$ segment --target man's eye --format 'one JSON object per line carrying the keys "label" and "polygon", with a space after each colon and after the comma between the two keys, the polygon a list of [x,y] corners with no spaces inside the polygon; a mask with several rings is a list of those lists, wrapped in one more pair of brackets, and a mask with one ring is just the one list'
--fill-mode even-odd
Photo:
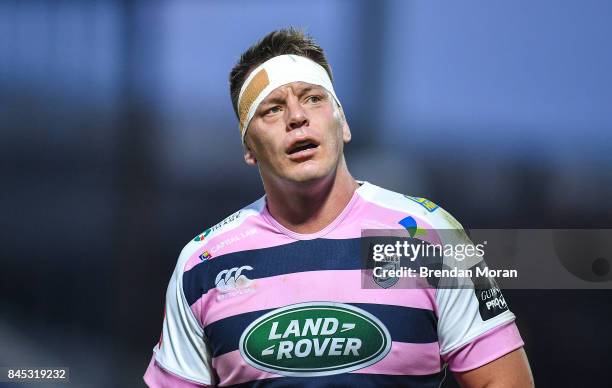
{"label": "man's eye", "polygon": [[310,95],[307,99],[308,102],[315,103],[320,102],[322,100],[321,96],[313,95],[311,97]]}
{"label": "man's eye", "polygon": [[280,106],[274,106],[274,107],[267,109],[264,113],[264,115],[274,114],[280,112],[281,109]]}

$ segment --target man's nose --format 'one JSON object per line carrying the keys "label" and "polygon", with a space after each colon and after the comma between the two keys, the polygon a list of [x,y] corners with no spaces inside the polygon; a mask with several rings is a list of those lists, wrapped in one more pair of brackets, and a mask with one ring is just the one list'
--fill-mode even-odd
{"label": "man's nose", "polygon": [[288,129],[293,130],[308,125],[308,118],[306,112],[303,107],[299,102],[297,98],[290,98],[287,104],[288,112],[289,116],[288,123]]}

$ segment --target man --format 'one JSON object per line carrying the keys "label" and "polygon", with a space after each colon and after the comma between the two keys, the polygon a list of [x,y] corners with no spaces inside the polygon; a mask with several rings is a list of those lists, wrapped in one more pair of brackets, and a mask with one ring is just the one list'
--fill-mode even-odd
{"label": "man", "polygon": [[531,375],[513,315],[505,305],[483,316],[474,290],[399,289],[379,287],[373,290],[362,287],[360,245],[361,230],[372,225],[396,225],[409,217],[419,228],[442,229],[460,225],[447,213],[429,200],[401,195],[355,179],[350,175],[343,154],[344,145],[350,141],[351,133],[341,105],[333,89],[331,71],[321,48],[309,37],[292,28],[270,33],[243,54],[230,75],[231,97],[240,125],[246,163],[259,168],[266,195],[200,234],[183,249],[168,288],[162,334],[144,378],[151,387],[232,386],[394,386],[439,387],[448,366],[464,387],[531,387]]}

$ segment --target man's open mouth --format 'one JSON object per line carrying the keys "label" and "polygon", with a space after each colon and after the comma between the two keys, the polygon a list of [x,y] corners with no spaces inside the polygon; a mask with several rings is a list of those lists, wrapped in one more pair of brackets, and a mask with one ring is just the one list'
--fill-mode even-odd
{"label": "man's open mouth", "polygon": [[309,140],[299,142],[290,147],[286,154],[292,155],[300,152],[306,150],[316,148],[318,147],[318,144],[313,141]]}

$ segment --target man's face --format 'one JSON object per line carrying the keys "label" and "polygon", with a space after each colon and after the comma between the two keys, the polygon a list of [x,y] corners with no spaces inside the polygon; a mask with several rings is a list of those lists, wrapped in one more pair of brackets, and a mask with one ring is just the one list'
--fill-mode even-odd
{"label": "man's face", "polygon": [[246,135],[245,159],[248,164],[257,164],[264,179],[277,179],[296,182],[309,182],[328,176],[334,172],[342,156],[344,143],[350,141],[351,134],[343,115],[333,98],[323,87],[303,82],[295,82],[279,87],[270,93],[259,106],[249,125]]}

